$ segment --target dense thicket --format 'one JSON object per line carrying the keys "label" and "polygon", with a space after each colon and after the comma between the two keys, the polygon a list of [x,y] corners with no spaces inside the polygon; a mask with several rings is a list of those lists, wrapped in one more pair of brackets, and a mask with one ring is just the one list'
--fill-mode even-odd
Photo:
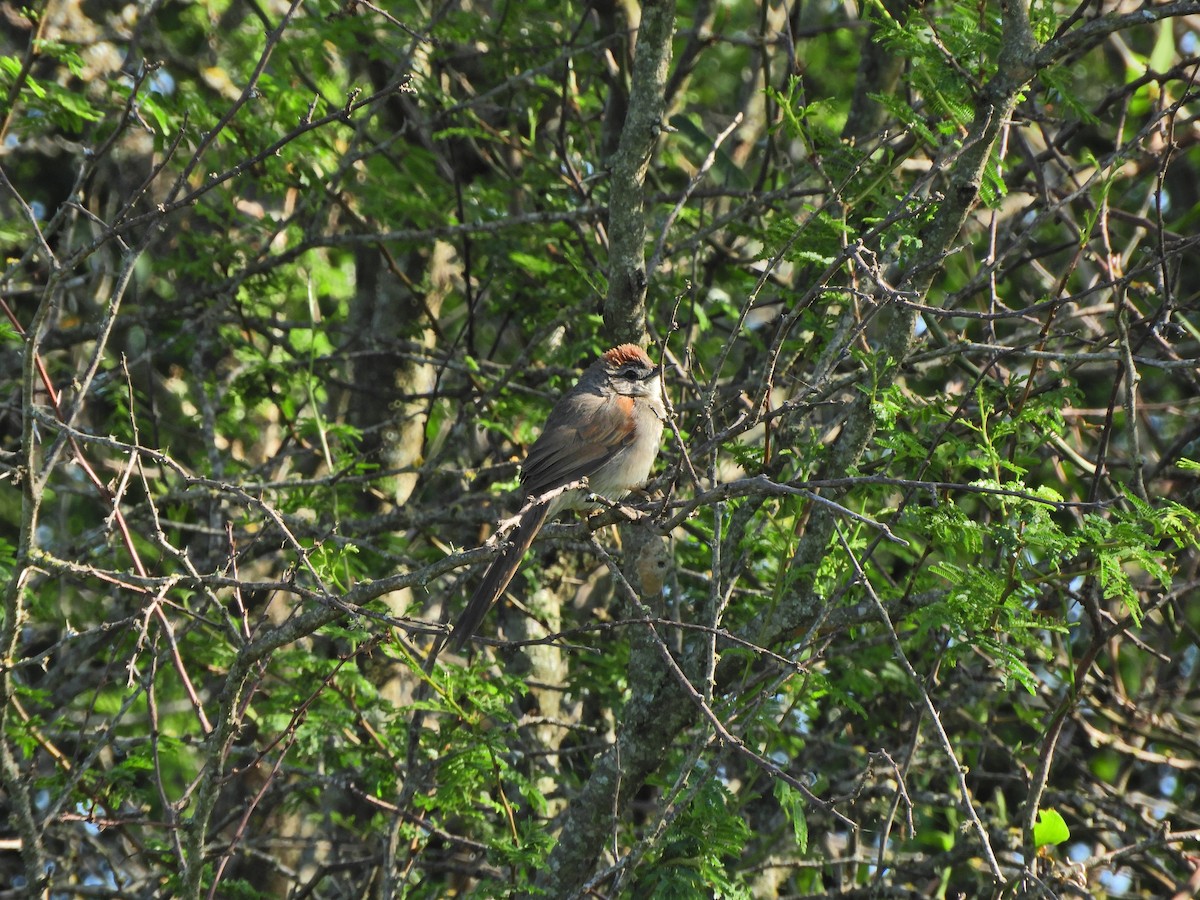
{"label": "dense thicket", "polygon": [[[60,2],[0,3],[0,341],[0,895],[129,897],[754,896],[1191,896],[1200,880],[1200,605],[1197,598],[1200,282],[1194,231],[1200,209],[1199,3],[1062,2],[544,2]],[[551,525],[467,656],[428,654],[478,578],[492,524],[514,511],[517,464],[554,399],[603,348],[632,339],[660,361],[672,411],[653,481],[631,507]]]}

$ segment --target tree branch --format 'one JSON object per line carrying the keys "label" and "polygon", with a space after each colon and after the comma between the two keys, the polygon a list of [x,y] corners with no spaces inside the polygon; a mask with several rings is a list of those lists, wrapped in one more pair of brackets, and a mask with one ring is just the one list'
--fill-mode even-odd
{"label": "tree branch", "polygon": [[642,5],[642,16],[637,38],[628,113],[623,126],[618,149],[612,160],[612,181],[609,202],[609,282],[604,311],[605,331],[613,342],[640,342],[645,335],[647,282],[645,263],[646,227],[644,181],[653,152],[661,131],[665,92],[675,20],[675,3],[671,0],[650,0]]}

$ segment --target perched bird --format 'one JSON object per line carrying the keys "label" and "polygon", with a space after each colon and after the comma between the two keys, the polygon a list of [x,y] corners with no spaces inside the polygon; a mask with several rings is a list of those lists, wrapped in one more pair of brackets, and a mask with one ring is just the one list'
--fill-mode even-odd
{"label": "perched bird", "polygon": [[[530,449],[520,474],[524,504],[498,556],[494,559],[453,628],[447,646],[460,650],[510,583],[526,551],[545,522],[559,512],[587,506],[590,493],[614,501],[645,482],[659,450],[665,415],[661,384],[657,369],[641,347],[626,343],[607,351],[584,372],[575,386],[556,402],[540,435]],[[586,487],[562,488],[586,478]]]}

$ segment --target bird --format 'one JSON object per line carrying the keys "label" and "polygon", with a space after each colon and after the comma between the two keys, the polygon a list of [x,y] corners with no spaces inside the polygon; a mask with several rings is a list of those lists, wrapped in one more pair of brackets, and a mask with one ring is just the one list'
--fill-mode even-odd
{"label": "bird", "polygon": [[640,346],[624,343],[605,352],[583,372],[576,384],[555,403],[521,468],[520,479],[524,501],[499,554],[495,557],[454,625],[446,645],[460,652],[514,577],[522,559],[543,525],[561,511],[597,505],[588,499],[592,494],[614,502],[646,482],[659,450],[666,413],[659,370]]}

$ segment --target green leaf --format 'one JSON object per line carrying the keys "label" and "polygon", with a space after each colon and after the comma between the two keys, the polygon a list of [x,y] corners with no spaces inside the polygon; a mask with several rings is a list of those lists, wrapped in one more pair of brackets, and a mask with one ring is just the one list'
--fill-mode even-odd
{"label": "green leaf", "polygon": [[1040,809],[1038,813],[1038,820],[1033,829],[1034,844],[1039,848],[1050,845],[1058,845],[1064,843],[1070,839],[1070,832],[1062,815],[1054,809]]}
{"label": "green leaf", "polygon": [[1134,627],[1140,627],[1141,619],[1141,610],[1137,594],[1129,577],[1122,567],[1122,560],[1119,554],[1108,552],[1102,552],[1098,554],[1099,570],[1099,579],[1104,595],[1108,599],[1121,599],[1133,620]]}
{"label": "green leaf", "polygon": [[515,251],[508,255],[511,261],[527,273],[535,276],[548,275],[556,271],[558,266],[542,257],[523,252]]}
{"label": "green leaf", "polygon": [[786,782],[779,780],[774,783],[774,795],[781,806],[787,819],[791,822],[797,847],[801,854],[807,853],[809,836],[808,827],[804,809],[804,800],[802,794]]}

